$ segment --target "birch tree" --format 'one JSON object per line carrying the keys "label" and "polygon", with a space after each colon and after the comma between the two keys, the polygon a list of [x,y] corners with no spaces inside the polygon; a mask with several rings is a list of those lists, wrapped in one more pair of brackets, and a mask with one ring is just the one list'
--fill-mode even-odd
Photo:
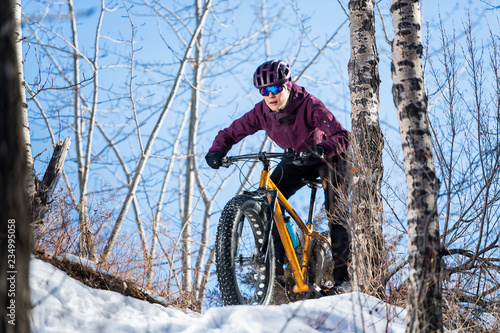
{"label": "birch tree", "polygon": [[380,127],[378,114],[379,104],[379,88],[380,80],[378,70],[379,61],[375,37],[374,0],[351,0],[349,4],[350,20],[351,55],[348,67],[351,96],[351,114],[353,162],[353,168],[351,224],[353,247],[353,285],[368,293],[383,297],[385,290],[383,279],[387,272],[387,258],[384,254],[384,239],[382,231],[383,215],[383,207],[380,189],[383,173],[382,155],[383,145],[383,138]]}
{"label": "birch tree", "polygon": [[[194,182],[195,184],[194,173],[194,164],[195,159],[194,150],[197,138],[198,116],[201,82],[202,64],[202,47],[203,43],[202,36],[202,31],[197,36],[194,49],[195,55],[192,65],[193,73],[190,116],[189,121],[189,128],[187,144],[187,150],[185,179],[184,202],[182,217],[182,250],[183,290],[188,291],[191,289],[192,279],[191,266],[192,257],[191,242],[191,220],[193,204]],[[196,24],[199,25],[203,8],[201,0],[195,0],[196,16]]]}
{"label": "birch tree", "polygon": [[24,77],[22,45],[22,28],[21,19],[22,13],[20,0],[12,1],[13,6],[12,13],[14,28],[14,44],[16,55],[16,68],[18,76],[18,86],[20,102],[20,114],[22,125],[21,131],[25,147],[23,149],[26,159],[27,176],[25,182],[28,204],[30,211],[31,222],[35,225],[42,223],[54,190],[63,171],[64,161],[70,145],[70,139],[67,138],[63,141],[54,142],[54,152],[41,182],[37,177],[35,171],[31,142],[27,100],[25,91],[26,89],[26,83]]}
{"label": "birch tree", "polygon": [[16,40],[15,47],[17,57],[16,70],[17,68],[19,78],[18,83],[18,88],[20,92],[21,105],[22,132],[25,144],[25,150],[24,148],[27,163],[28,175],[26,181],[26,187],[29,198],[34,198],[36,191],[36,183],[35,181],[36,177],[33,162],[31,142],[28,115],[28,108],[26,98],[25,90],[24,73],[22,59],[22,26],[21,21],[22,11],[21,0],[15,0],[13,4],[12,12],[14,20],[14,35]]}
{"label": "birch tree", "polygon": [[0,330],[7,333],[20,332],[30,332],[30,311],[29,266],[31,246],[30,240],[31,236],[25,190],[24,186],[26,177],[26,145],[22,134],[23,122],[21,118],[21,110],[26,107],[22,103],[19,75],[15,69],[18,65],[16,45],[19,41],[15,33],[15,24],[14,13],[19,12],[20,8],[14,8],[19,5],[13,1],[1,1],[0,6],[0,59],[0,159],[0,224],[0,297],[1,309]]}
{"label": "birch tree", "polygon": [[84,257],[87,252],[91,261],[97,261],[96,247],[94,243],[94,238],[90,228],[90,223],[88,217],[88,191],[87,186],[89,178],[90,162],[93,136],[96,120],[99,81],[98,80],[99,71],[98,69],[99,51],[100,28],[102,24],[105,7],[104,0],[101,1],[101,8],[95,38],[94,56],[91,64],[94,71],[94,90],[87,135],[86,150],[84,154],[84,145],[83,147],[85,119],[81,105],[79,85],[81,80],[80,73],[80,58],[78,41],[77,24],[73,4],[73,0],[68,0],[69,13],[71,22],[73,54],[73,69],[74,79],[73,83],[74,99],[74,129],[75,133],[80,196],[78,208],[80,231],[80,255]]}
{"label": "birch tree", "polygon": [[441,266],[439,228],[436,205],[439,183],[435,173],[431,136],[429,124],[423,64],[422,23],[419,0],[394,0],[391,7],[391,12],[393,16],[394,38],[392,49],[393,58],[392,63],[393,95],[398,117],[404,157],[404,169],[406,174],[409,266],[409,279],[407,305],[407,332],[443,332],[442,315]]}

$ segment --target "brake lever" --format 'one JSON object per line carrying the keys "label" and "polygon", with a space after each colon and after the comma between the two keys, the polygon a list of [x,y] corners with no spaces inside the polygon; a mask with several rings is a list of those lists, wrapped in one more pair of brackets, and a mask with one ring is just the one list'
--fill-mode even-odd
{"label": "brake lever", "polygon": [[305,164],[305,160],[306,154],[303,152],[299,153],[297,153],[293,158],[292,163],[297,166],[301,166]]}
{"label": "brake lever", "polygon": [[225,156],[223,158],[222,156],[221,162],[222,162],[221,166],[227,168],[231,165],[233,164],[231,159]]}

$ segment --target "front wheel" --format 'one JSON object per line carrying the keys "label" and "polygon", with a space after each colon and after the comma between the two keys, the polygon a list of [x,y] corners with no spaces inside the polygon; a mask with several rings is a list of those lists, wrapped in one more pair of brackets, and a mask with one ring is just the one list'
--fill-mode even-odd
{"label": "front wheel", "polygon": [[217,231],[216,242],[216,267],[220,291],[225,305],[249,304],[254,305],[267,305],[271,301],[273,290],[275,270],[274,249],[272,237],[270,237],[266,253],[259,252],[264,241],[265,229],[267,225],[267,203],[253,198],[248,195],[239,195],[230,200],[226,205],[221,215]]}

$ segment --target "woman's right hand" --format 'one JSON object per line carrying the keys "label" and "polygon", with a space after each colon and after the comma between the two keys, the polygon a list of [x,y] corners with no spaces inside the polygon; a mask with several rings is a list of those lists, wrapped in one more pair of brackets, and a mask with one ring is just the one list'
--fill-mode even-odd
{"label": "woman's right hand", "polygon": [[211,168],[215,169],[219,169],[219,168],[222,164],[222,162],[223,154],[219,151],[218,150],[214,150],[214,151],[209,152],[205,157],[207,163]]}

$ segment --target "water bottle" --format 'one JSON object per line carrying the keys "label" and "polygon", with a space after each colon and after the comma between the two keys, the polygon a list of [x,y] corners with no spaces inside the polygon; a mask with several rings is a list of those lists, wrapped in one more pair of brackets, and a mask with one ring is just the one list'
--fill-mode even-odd
{"label": "water bottle", "polygon": [[285,220],[285,224],[287,228],[289,234],[294,248],[297,248],[299,245],[299,241],[298,236],[296,232],[293,224],[290,220],[290,216],[289,218],[288,216],[284,218]]}

